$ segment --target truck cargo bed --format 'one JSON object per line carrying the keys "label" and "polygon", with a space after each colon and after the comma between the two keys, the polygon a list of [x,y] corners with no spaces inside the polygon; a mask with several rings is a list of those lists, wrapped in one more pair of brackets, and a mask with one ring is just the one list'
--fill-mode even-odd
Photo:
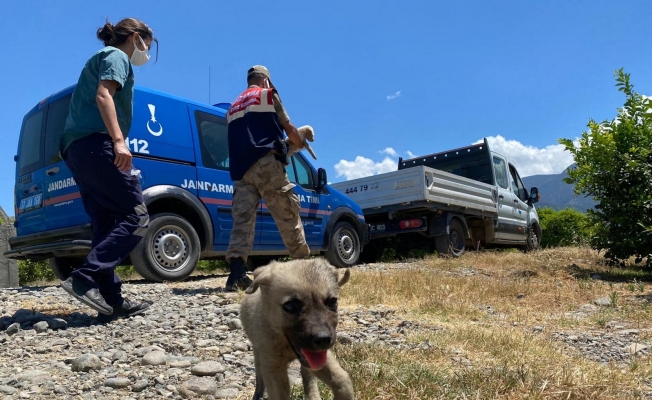
{"label": "truck cargo bed", "polygon": [[494,186],[424,166],[417,166],[396,171],[338,183],[330,185],[334,188],[344,193],[358,204],[366,215],[395,206],[419,203],[425,203],[432,207],[440,207],[444,209],[458,209],[481,215],[498,215],[497,196]]}

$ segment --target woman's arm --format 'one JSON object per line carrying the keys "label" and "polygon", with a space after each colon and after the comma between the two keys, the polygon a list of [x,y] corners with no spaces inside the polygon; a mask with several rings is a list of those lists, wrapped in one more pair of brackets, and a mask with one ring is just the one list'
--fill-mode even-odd
{"label": "woman's arm", "polygon": [[114,163],[119,170],[128,171],[132,166],[132,156],[125,143],[123,134],[118,123],[113,96],[119,86],[118,81],[108,80],[101,80],[96,93],[96,101],[104,123],[107,128],[108,132],[114,143],[114,149],[116,157]]}

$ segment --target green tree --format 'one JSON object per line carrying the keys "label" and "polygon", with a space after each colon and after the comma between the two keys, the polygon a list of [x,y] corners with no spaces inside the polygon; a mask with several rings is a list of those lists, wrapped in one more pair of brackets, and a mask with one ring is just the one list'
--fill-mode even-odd
{"label": "green tree", "polygon": [[575,192],[593,196],[597,203],[594,210],[589,210],[587,214],[597,229],[591,241],[592,247],[605,251],[605,257],[614,264],[622,264],[630,257],[634,256],[637,263],[645,260],[647,267],[652,264],[652,99],[637,93],[630,81],[630,76],[621,69],[615,72],[618,90],[624,93],[626,97],[624,106],[618,109],[618,116],[610,121],[606,120],[600,123],[590,120],[588,124],[589,130],[583,133],[577,145],[570,139],[558,139],[574,156],[576,167],[568,170],[569,177],[564,181],[575,185]]}
{"label": "green tree", "polygon": [[557,211],[550,207],[545,207],[537,210],[540,219],[541,227],[543,232],[541,246],[549,247],[579,245],[580,246],[589,244],[592,236],[592,226],[586,214],[571,208],[568,208]]}
{"label": "green tree", "polygon": [[53,272],[50,268],[47,260],[40,261],[22,260],[18,261],[19,285],[23,286],[41,281],[46,282],[51,281],[55,279]]}

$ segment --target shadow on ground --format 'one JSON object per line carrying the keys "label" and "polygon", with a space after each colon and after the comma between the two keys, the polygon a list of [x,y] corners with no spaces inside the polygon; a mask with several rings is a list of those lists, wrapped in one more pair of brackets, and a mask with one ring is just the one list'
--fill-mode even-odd
{"label": "shadow on ground", "polygon": [[[38,332],[48,330],[46,329],[56,330],[72,328],[88,327],[94,325],[100,325],[104,324],[96,320],[95,316],[77,312],[67,313],[42,313],[34,310],[24,309],[19,309],[13,315],[0,317],[0,330],[7,331],[9,328],[9,333],[15,333],[18,323],[20,326],[20,330],[34,330]],[[43,321],[47,324],[38,324]]]}
{"label": "shadow on ground", "polygon": [[581,267],[576,264],[571,264],[564,268],[568,274],[578,279],[593,279],[616,283],[623,283],[644,282],[648,283],[652,282],[652,269],[633,266],[621,267],[611,267],[607,270],[603,269],[594,269]]}

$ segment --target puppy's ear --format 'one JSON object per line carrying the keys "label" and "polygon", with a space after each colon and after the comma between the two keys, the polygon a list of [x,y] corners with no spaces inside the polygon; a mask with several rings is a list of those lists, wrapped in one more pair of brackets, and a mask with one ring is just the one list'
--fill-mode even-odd
{"label": "puppy's ear", "polygon": [[271,263],[270,265],[259,267],[254,271],[254,279],[252,284],[245,290],[245,294],[251,294],[255,292],[259,287],[270,283],[271,277]]}
{"label": "puppy's ear", "polygon": [[338,286],[341,287],[349,281],[350,277],[350,270],[351,269],[347,268],[343,271],[345,272],[339,277],[338,284]]}

